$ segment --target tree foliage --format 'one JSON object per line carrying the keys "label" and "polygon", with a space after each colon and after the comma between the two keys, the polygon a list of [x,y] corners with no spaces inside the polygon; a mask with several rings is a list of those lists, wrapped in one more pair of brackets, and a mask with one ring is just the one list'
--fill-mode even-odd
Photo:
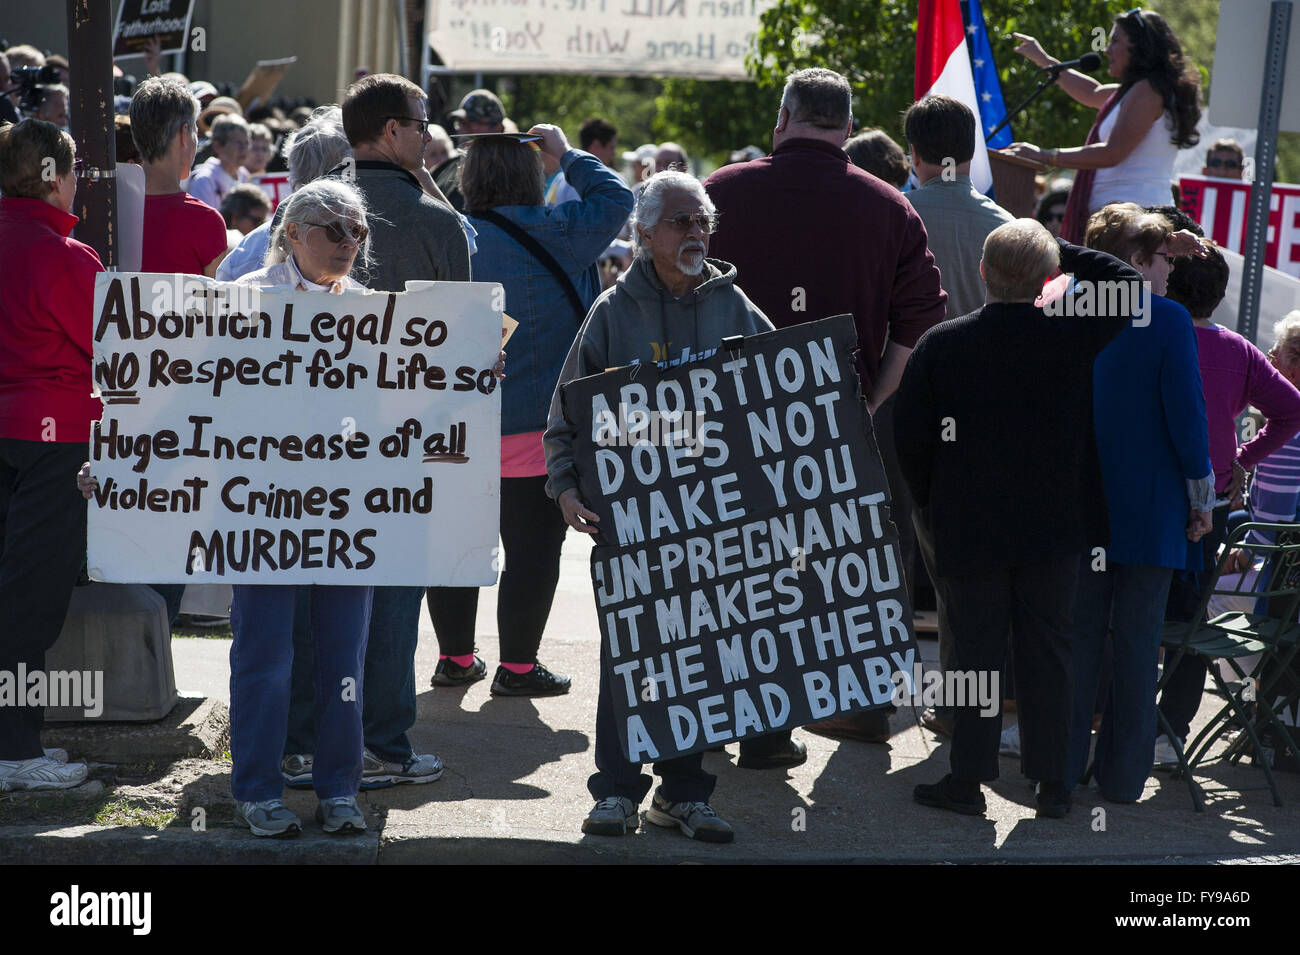
{"label": "tree foliage", "polygon": [[[866,126],[877,126],[901,140],[901,114],[914,100],[917,0],[780,0],[763,15],[758,38],[758,53],[749,66],[761,86],[780,88],[788,72],[814,66],[831,68],[847,76],[855,92],[855,116]],[[1103,49],[1117,9],[1105,0],[983,0],[984,12],[1008,110],[1034,90],[1037,80],[1034,66],[1014,52],[1013,31],[1036,36],[1048,52],[1065,60],[1094,49]],[[1053,86],[1011,125],[1016,139],[1052,148],[1083,144],[1096,113],[1080,107]]]}

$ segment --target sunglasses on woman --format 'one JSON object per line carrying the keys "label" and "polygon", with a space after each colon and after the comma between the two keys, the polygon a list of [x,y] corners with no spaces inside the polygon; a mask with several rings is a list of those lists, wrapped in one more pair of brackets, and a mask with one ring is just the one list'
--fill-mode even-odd
{"label": "sunglasses on woman", "polygon": [[315,227],[323,229],[329,241],[335,244],[342,244],[346,239],[350,239],[359,246],[365,242],[369,231],[367,226],[354,223],[347,223],[348,227],[346,233],[340,226],[340,220],[327,223],[310,223],[307,227]]}

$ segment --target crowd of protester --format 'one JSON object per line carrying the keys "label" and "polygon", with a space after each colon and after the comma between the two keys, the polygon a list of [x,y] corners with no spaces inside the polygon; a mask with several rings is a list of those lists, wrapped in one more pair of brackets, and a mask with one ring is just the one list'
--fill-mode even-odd
{"label": "crowd of protester", "polygon": [[[981,785],[999,776],[999,750],[1018,754],[1043,816],[1062,817],[1087,776],[1110,801],[1137,802],[1150,771],[1183,745],[1205,684],[1205,665],[1183,656],[1156,700],[1161,625],[1185,617],[1214,569],[1231,519],[1295,522],[1300,500],[1300,312],[1282,319],[1270,354],[1210,320],[1228,285],[1225,259],[1168,200],[1171,156],[1194,143],[1200,86],[1163,19],[1140,9],[1117,17],[1107,52],[1114,85],[1063,71],[1061,87],[1100,115],[1083,148],[1045,150],[1019,143],[1010,152],[1080,171],[1070,180],[1044,180],[1033,218],[1016,218],[971,184],[977,118],[958,100],[930,95],[906,111],[902,147],[884,129],[855,130],[848,80],[824,68],[793,73],[780,98],[770,152],[746,145],[702,182],[680,144],[651,142],[621,153],[615,125],[595,116],[582,125],[576,149],[556,125],[538,124],[521,136],[492,90],[474,89],[437,125],[420,86],[388,73],[361,77],[338,105],[278,104],[246,112],[213,84],[161,72],[155,49],[142,83],[119,77],[118,162],[138,162],[145,176],[143,270],[316,291],[403,290],[409,280],[500,282],[518,327],[502,389],[500,529],[507,557],[500,588],[494,696],[566,694],[572,681],[539,662],[567,528],[595,534],[596,515],[580,493],[559,387],[611,367],[711,352],[725,339],[851,312],[858,334],[857,370],[887,479],[909,593],[926,577],[935,591],[941,669],[1014,674],[1015,727],[971,706],[941,705],[923,713],[922,725],[953,738],[950,774],[914,790],[918,803],[974,815],[986,810]],[[0,253],[16,278],[0,287],[0,574],[0,669],[39,669],[59,632],[84,556],[86,509],[72,488],[99,405],[90,395],[90,302],[99,256],[71,237],[76,183],[65,62],[21,46],[0,55],[0,89],[15,67],[50,67],[32,92],[0,100]],[[417,628],[426,605],[440,647],[433,686],[461,688],[488,677],[476,647],[477,588],[239,585],[233,589],[231,668],[232,789],[240,819],[259,837],[292,834],[303,824],[281,801],[283,785],[314,787],[326,832],[364,830],[358,790],[438,780],[442,760],[415,752]],[[609,684],[601,676],[587,834],[619,835],[635,828],[654,779],[619,750]],[[699,753],[659,762],[647,820],[705,841],[730,842],[734,831],[711,806],[714,783]],[[41,747],[39,708],[0,710],[0,788],[65,788],[84,781],[87,767]],[[1082,318],[1056,306],[1091,283],[1125,283],[1151,292],[1148,309]],[[761,770],[802,764],[807,746],[787,730],[740,742],[739,766]],[[882,743],[891,733],[887,709],[839,716],[807,728],[838,739]],[[1222,139],[1208,150],[1204,174],[1241,177],[1242,148]],[[314,690],[350,677],[363,687],[361,708]],[[1250,405],[1267,424],[1243,444],[1234,421]],[[277,205],[258,179],[283,170],[290,191]],[[1054,62],[1030,36],[1016,50],[1041,66]],[[1233,555],[1233,573],[1268,573],[1244,551]],[[98,484],[86,467],[75,482],[87,500]],[[182,588],[158,586],[174,618]],[[959,440],[941,437],[947,418],[958,421]],[[1157,705],[1173,732],[1157,738]]]}

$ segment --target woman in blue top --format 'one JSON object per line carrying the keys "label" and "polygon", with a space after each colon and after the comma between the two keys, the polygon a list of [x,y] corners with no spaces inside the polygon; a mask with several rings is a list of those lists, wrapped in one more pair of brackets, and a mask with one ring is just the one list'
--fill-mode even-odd
{"label": "woman in blue top", "polygon": [[[474,137],[460,168],[460,186],[470,221],[477,232],[477,250],[472,261],[475,280],[504,285],[506,313],[519,323],[507,346],[511,372],[502,382],[501,532],[505,553],[497,604],[500,662],[490,691],[499,696],[561,695],[569,690],[570,678],[549,672],[536,658],[559,576],[559,559],[566,526],[560,511],[545,494],[546,470],[542,440],[550,402],[564,360],[589,308],[601,292],[596,262],[622,228],[634,204],[633,195],[618,175],[589,153],[571,148],[560,128],[539,124],[523,135],[505,134]],[[465,686],[485,677],[487,665],[473,653],[478,588],[429,588],[426,599],[441,651],[433,682],[434,686]],[[581,199],[549,207],[544,204],[543,153],[558,163]]]}
{"label": "woman in blue top", "polygon": [[[1137,802],[1152,765],[1157,723],[1155,694],[1159,637],[1173,570],[1199,566],[1200,547],[1187,547],[1210,530],[1214,493],[1206,412],[1191,316],[1182,306],[1163,297],[1173,254],[1204,254],[1198,238],[1189,232],[1173,232],[1165,219],[1130,203],[1108,204],[1088,221],[1087,246],[1116,255],[1140,271],[1150,292],[1144,306],[1132,310],[1133,320],[1099,355],[1094,365],[1094,424],[1109,517],[1110,543],[1083,555],[1076,591],[1072,670],[1072,721],[1065,779],[1079,781],[1087,764],[1102,651],[1108,636],[1113,642],[1113,675],[1093,762],[1101,795],[1114,802]],[[1105,300],[1100,289],[1094,300]]]}

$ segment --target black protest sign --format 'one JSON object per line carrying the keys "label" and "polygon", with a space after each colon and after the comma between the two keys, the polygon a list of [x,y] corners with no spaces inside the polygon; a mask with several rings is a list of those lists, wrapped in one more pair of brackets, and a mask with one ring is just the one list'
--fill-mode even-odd
{"label": "black protest sign", "polygon": [[113,54],[114,58],[135,55],[142,55],[150,39],[155,36],[160,37],[161,53],[179,52],[185,48],[194,0],[123,0],[119,10],[113,38]]}
{"label": "black protest sign", "polygon": [[888,487],[853,364],[857,333],[848,315],[753,336],[696,363],[667,368],[639,364],[572,382],[564,387],[564,412],[577,429],[575,452],[581,495],[601,520],[591,568],[602,638],[602,667],[611,687],[623,751],[634,763],[666,758],[889,703],[900,680],[911,675],[916,652],[896,533],[889,518]]}

